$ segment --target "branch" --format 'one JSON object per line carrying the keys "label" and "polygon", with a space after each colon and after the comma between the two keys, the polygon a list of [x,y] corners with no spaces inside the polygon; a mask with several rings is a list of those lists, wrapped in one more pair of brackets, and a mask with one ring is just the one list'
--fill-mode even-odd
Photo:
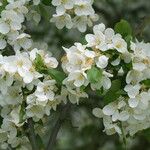
{"label": "branch", "polygon": [[62,109],[60,112],[60,115],[58,119],[55,124],[51,134],[49,140],[46,150],[52,150],[54,145],[56,141],[57,135],[61,127],[61,126],[65,120],[65,118],[67,114],[68,110],[70,106],[70,104],[66,104]]}
{"label": "branch", "polygon": [[32,150],[39,150],[36,140],[36,134],[35,136],[34,126],[32,118],[29,118],[27,121],[27,123],[29,131],[29,136],[28,134],[30,142],[32,147]]}

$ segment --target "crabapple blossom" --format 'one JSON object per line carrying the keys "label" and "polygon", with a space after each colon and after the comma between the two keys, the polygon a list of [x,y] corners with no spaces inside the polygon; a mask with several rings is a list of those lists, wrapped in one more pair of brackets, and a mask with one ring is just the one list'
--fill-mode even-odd
{"label": "crabapple blossom", "polygon": [[[69,29],[76,28],[81,32],[85,32],[88,26],[93,28],[93,33],[89,33],[85,35],[85,43],[75,42],[73,46],[62,45],[62,49],[65,54],[62,57],[60,63],[48,50],[50,45],[46,39],[42,39],[42,43],[37,41],[29,33],[27,25],[34,22],[37,25],[43,21],[43,17],[40,8],[45,1],[37,0],[7,0],[5,4],[0,0],[1,13],[0,18],[0,104],[0,118],[1,122],[0,131],[0,148],[5,149],[28,150],[35,149],[30,138],[30,129],[34,132],[36,138],[47,132],[49,117],[52,113],[68,105],[80,105],[81,97],[84,102],[87,98],[90,102],[93,93],[102,100],[95,103],[95,98],[90,105],[95,107],[92,112],[97,118],[102,119],[106,134],[111,135],[116,133],[122,136],[132,136],[142,130],[150,128],[150,48],[150,43],[140,42],[131,36],[134,36],[130,33],[126,36],[127,29],[124,31],[125,35],[115,29],[108,28],[102,23],[93,26],[93,21],[97,21],[98,17],[93,8],[93,0],[52,0],[51,4],[56,7],[56,14],[53,14],[51,21],[55,23],[57,28],[61,29],[65,27]],[[62,116],[65,111],[63,111],[59,119],[63,122],[68,116]],[[33,129],[30,128],[30,123],[33,123]],[[125,28],[128,28],[127,23]]]}
{"label": "crabapple blossom", "polygon": [[52,5],[56,7],[56,14],[54,14],[50,21],[53,22],[55,22],[57,28],[60,29],[64,28],[65,27],[69,29],[73,28],[77,28],[80,32],[85,32],[87,28],[87,24],[88,26],[92,26],[93,22],[98,20],[98,16],[96,15],[94,10],[92,6],[93,2],[92,0],[52,0]]}

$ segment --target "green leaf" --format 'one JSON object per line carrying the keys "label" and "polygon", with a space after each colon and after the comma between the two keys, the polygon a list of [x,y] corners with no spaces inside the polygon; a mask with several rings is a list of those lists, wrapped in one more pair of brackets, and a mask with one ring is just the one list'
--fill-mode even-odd
{"label": "green leaf", "polygon": [[36,54],[36,59],[34,61],[35,68],[38,72],[42,73],[42,70],[46,68],[45,64],[44,63],[43,59],[40,54]]}
{"label": "green leaf", "polygon": [[142,81],[143,84],[149,88],[150,88],[150,79],[149,79]]}
{"label": "green leaf", "polygon": [[117,79],[113,81],[112,82],[111,88],[108,90],[108,93],[107,91],[104,97],[104,103],[107,104],[114,101],[118,98],[120,98],[118,97],[122,94],[121,87],[121,81],[118,79]]}
{"label": "green leaf", "polygon": [[55,69],[48,69],[45,65],[42,57],[40,57],[42,56],[38,54],[37,53],[36,58],[34,62],[35,67],[38,72],[41,73],[49,75],[54,79],[55,79],[58,85],[61,85],[63,80],[67,77],[66,76],[64,72],[63,71],[59,71]]}
{"label": "green leaf", "polygon": [[131,26],[127,21],[122,19],[121,21],[116,24],[114,28],[117,33],[119,33],[124,37],[126,37],[130,35],[131,37],[132,33],[132,29]]}
{"label": "green leaf", "polygon": [[88,79],[90,82],[91,83],[95,83],[101,81],[102,77],[102,70],[95,67],[92,67],[91,69],[87,71],[87,75]]}
{"label": "green leaf", "polygon": [[61,85],[63,80],[67,77],[66,76],[64,72],[53,69],[49,69],[46,71],[48,75],[49,74],[53,79],[55,79],[58,84]]}
{"label": "green leaf", "polygon": [[8,4],[7,0],[2,0],[2,6],[0,6],[0,13],[4,10],[6,5]]}
{"label": "green leaf", "polygon": [[42,3],[49,6],[51,5],[51,0],[42,0]]}

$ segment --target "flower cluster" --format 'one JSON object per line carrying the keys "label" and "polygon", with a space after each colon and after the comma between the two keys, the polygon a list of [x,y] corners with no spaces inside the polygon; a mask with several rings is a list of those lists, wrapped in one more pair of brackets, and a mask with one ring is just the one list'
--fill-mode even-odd
{"label": "flower cluster", "polygon": [[[45,114],[49,115],[51,108],[55,109],[56,105],[60,103],[60,100],[57,100],[55,93],[57,90],[56,81],[49,76],[45,76],[44,74],[39,73],[36,69],[35,63],[36,55],[39,54],[42,58],[44,60],[44,64],[50,68],[56,68],[58,64],[57,60],[46,52],[45,55],[43,50],[34,49],[30,52],[18,52],[14,55],[8,56],[4,56],[0,55],[0,71],[1,75],[0,80],[0,106],[2,107],[1,112],[1,117],[3,118],[3,122],[0,130],[1,130],[0,136],[6,138],[0,138],[1,140],[0,142],[6,142],[13,147],[17,147],[25,141],[22,141],[22,137],[18,137],[19,131],[24,124],[28,118],[32,117],[36,121],[42,118]],[[20,116],[21,114],[22,112],[22,116]]]}
{"label": "flower cluster", "polygon": [[[116,33],[112,28],[106,28],[103,23],[93,26],[93,33],[85,35],[86,44],[76,43],[69,48],[63,47],[65,54],[62,58],[62,72],[57,70],[58,65],[58,61],[54,58],[50,52],[39,48],[35,48],[39,44],[34,43],[30,35],[24,32],[25,27],[23,24],[25,20],[30,21],[34,20],[37,24],[42,17],[31,6],[40,4],[40,0],[8,0],[5,4],[0,1],[0,6],[4,6],[4,10],[1,11],[0,26],[0,87],[0,117],[1,121],[0,132],[0,149],[9,149],[9,147],[18,150],[31,150],[30,141],[28,137],[28,121],[31,119],[35,125],[34,128],[41,128],[41,123],[45,124],[46,116],[50,115],[50,110],[56,110],[57,106],[62,103],[67,103],[68,99],[72,104],[79,103],[80,98],[87,98],[89,89],[100,93],[104,98],[104,106],[99,107],[93,109],[93,114],[97,117],[103,119],[104,131],[109,135],[116,133],[120,135],[124,132],[124,135],[133,135],[139,131],[150,127],[150,88],[150,43],[127,40],[122,34]],[[82,32],[86,31],[87,25],[91,26],[93,22],[97,17],[92,7],[93,0],[52,0],[52,5],[56,6],[56,13],[50,21],[55,22],[58,28],[62,28],[65,26],[69,29],[73,27],[77,28]],[[36,134],[40,134],[38,130]]]}
{"label": "flower cluster", "polygon": [[[34,48],[33,43],[29,34],[24,33],[23,23],[28,14],[28,10],[27,5],[29,5],[29,0],[18,0],[14,1],[8,1],[4,7],[6,8],[1,12],[0,25],[0,49],[2,50],[0,56],[0,107],[1,105],[0,113],[0,117],[2,121],[0,129],[0,149],[7,149],[10,147],[14,148],[17,150],[26,150],[31,149],[31,145],[26,133],[24,131],[27,125],[28,119],[31,118],[36,122],[39,127],[38,121],[43,119],[43,116],[50,114],[50,110],[53,109],[55,110],[57,105],[61,102],[57,93],[57,88],[55,79],[39,70],[40,69],[36,67],[41,63],[45,67],[41,69],[53,69],[57,67],[58,63],[56,59],[48,52]],[[38,5],[40,1],[35,0],[32,2],[34,3],[30,2],[31,5]],[[10,54],[4,53],[8,49],[12,50]],[[4,3],[1,4],[4,5]]]}
{"label": "flower cluster", "polygon": [[[112,70],[108,70],[107,68],[109,60],[111,57],[110,53],[109,55],[109,50],[111,49],[115,49],[119,54],[117,61],[116,59],[117,65],[120,61],[120,59],[121,55],[124,60],[124,61],[128,61],[126,57],[125,56],[129,53],[127,49],[127,44],[120,34],[115,34],[113,30],[114,29],[109,28],[105,29],[105,25],[103,24],[98,24],[100,25],[95,25],[93,29],[94,33],[95,34],[87,34],[86,37],[87,45],[83,45],[80,43],[75,43],[75,45],[69,48],[64,48],[66,54],[62,59],[62,67],[64,71],[68,74],[68,77],[64,80],[64,84],[71,88],[77,87],[78,88],[82,86],[86,86],[90,83],[91,83],[91,87],[94,91],[94,89],[100,89],[102,86],[105,90],[110,88],[111,86],[111,82],[110,78],[113,77]],[[98,68],[99,71],[100,69],[101,78],[99,82],[90,82],[90,80],[88,76],[89,71],[93,69],[94,69],[94,67]],[[110,62],[115,65],[114,61]]]}
{"label": "flower cluster", "polygon": [[[62,66],[64,70],[68,75],[64,82],[68,89],[74,88],[78,88],[87,87],[90,82],[92,90],[98,90],[102,89],[107,97],[107,91],[111,92],[111,80],[118,81],[119,77],[125,80],[127,83],[120,83],[123,84],[122,91],[119,89],[122,94],[115,93],[115,88],[113,95],[117,95],[116,99],[106,105],[105,105],[103,109],[97,108],[93,109],[93,113],[96,117],[103,118],[103,121],[106,133],[109,135],[115,133],[122,134],[122,128],[124,129],[125,134],[133,135],[139,131],[150,127],[149,119],[150,115],[150,92],[149,87],[146,83],[150,80],[150,59],[149,55],[150,44],[142,42],[131,42],[129,49],[127,43],[119,33],[115,34],[114,30],[110,28],[105,28],[105,24],[94,25],[93,30],[94,34],[87,34],[85,37],[88,45],[83,45],[80,43],[75,43],[75,45],[68,49],[64,48],[66,54],[62,60]],[[95,78],[100,78],[100,80],[91,80],[92,74]],[[99,73],[98,71],[102,72],[96,76],[95,74]],[[131,64],[131,67],[126,68]],[[117,75],[117,79],[114,75]]]}
{"label": "flower cluster", "polygon": [[126,84],[124,88],[126,95],[122,97],[122,96],[117,99],[115,100],[117,101],[112,102],[107,105],[102,109],[98,108],[93,109],[93,114],[98,117],[103,119],[104,124],[106,133],[109,134],[113,134],[117,132],[117,133],[122,134],[121,127],[123,127],[125,134],[130,134],[131,136],[141,130],[146,129],[150,127],[149,119],[150,115],[150,92],[149,87],[147,83],[149,81],[150,77],[150,60],[149,53],[150,45],[149,43],[139,42],[135,42],[137,43],[131,42],[130,53],[131,58],[130,58],[132,66],[131,70],[129,70],[126,76]]}
{"label": "flower cluster", "polygon": [[98,20],[98,16],[95,13],[94,9],[92,8],[93,0],[52,0],[52,5],[56,7],[56,14],[54,14],[52,20],[51,18],[51,22],[55,22],[57,28],[61,29],[66,26],[66,28],[70,29],[71,28],[79,28],[77,29],[81,32],[85,32],[88,24],[88,26],[93,26],[93,21],[97,21]]}

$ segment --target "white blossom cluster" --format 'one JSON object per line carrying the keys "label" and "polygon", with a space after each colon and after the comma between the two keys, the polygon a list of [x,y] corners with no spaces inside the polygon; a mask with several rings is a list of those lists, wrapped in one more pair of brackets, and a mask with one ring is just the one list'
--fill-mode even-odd
{"label": "white blossom cluster", "polygon": [[[80,43],[74,43],[76,44],[68,49],[64,48],[66,54],[62,60],[62,66],[64,70],[68,75],[64,82],[68,89],[79,88],[79,86],[82,90],[82,86],[87,87],[89,83],[91,84],[91,88],[94,90],[102,88],[107,91],[111,86],[111,78],[114,78],[114,69],[119,66],[118,76],[123,76],[125,72],[124,72],[122,64],[129,64],[131,62],[132,66],[126,74],[126,84],[123,89],[126,94],[121,96],[113,102],[105,105],[103,109],[97,108],[93,109],[93,114],[97,117],[103,119],[105,130],[108,135],[116,133],[116,132],[121,135],[123,127],[125,134],[133,135],[139,131],[150,127],[150,121],[149,123],[150,113],[150,91],[148,86],[143,82],[150,79],[150,52],[149,54],[150,44],[148,43],[140,42],[136,41],[136,43],[132,42],[131,41],[130,48],[127,48],[127,44],[120,34],[115,34],[114,30],[110,28],[105,28],[104,24],[94,25],[93,30],[94,34],[87,34],[85,37],[88,45],[83,45]],[[102,71],[102,76],[101,81],[95,83],[90,83],[88,76],[88,72],[94,65]],[[112,60],[112,56],[114,52],[117,54],[117,58],[114,60]],[[120,61],[123,61],[121,65]],[[111,68],[109,67],[111,64]]]}
{"label": "white blossom cluster", "polygon": [[[4,56],[0,55],[0,71],[1,75],[0,80],[0,106],[2,107],[1,112],[1,117],[3,118],[3,122],[1,128],[0,138],[0,142],[6,142],[12,146],[12,147],[16,147],[21,144],[22,146],[22,138],[17,136],[19,131],[23,125],[24,125],[28,118],[32,117],[36,121],[42,118],[45,114],[49,115],[51,109],[56,109],[56,105],[60,103],[60,100],[57,99],[55,93],[57,90],[56,81],[49,76],[45,76],[44,74],[37,72],[35,67],[34,62],[36,58],[36,54],[39,54],[43,58],[45,65],[49,68],[56,68],[58,64],[57,60],[46,52],[45,55],[43,50],[34,49],[29,52],[19,52],[14,55],[8,56]],[[2,137],[5,136],[5,138]]]}
{"label": "white blossom cluster", "polygon": [[[2,10],[0,20],[0,35],[1,33],[0,40],[0,49],[3,50],[7,45],[7,44],[11,45],[14,49],[14,51],[17,51],[21,49],[28,50],[32,47],[32,41],[30,35],[27,34],[23,31],[25,27],[24,28],[23,23],[27,17],[28,20],[32,20],[31,19],[31,18],[29,19],[29,14],[31,14],[31,12],[30,7],[28,10],[27,5],[29,4],[30,0],[8,0],[4,10]],[[35,12],[34,13],[32,16],[34,21],[38,23],[40,20],[40,15],[38,14],[33,10],[31,10]],[[40,1],[34,0],[33,3],[33,5],[38,5]]]}
{"label": "white blossom cluster", "polygon": [[[24,28],[23,23],[27,16],[29,11],[27,7],[29,4],[30,0],[8,0],[4,10],[3,9],[1,13],[0,24],[0,49],[2,50],[0,56],[0,114],[1,123],[0,132],[0,149],[9,149],[9,147],[15,148],[17,150],[27,150],[31,149],[30,142],[24,130],[25,126],[27,122],[28,118],[33,118],[34,121],[37,122],[45,116],[50,114],[50,109],[56,109],[56,107],[60,102],[59,96],[56,93],[57,89],[56,82],[50,75],[46,75],[38,71],[36,67],[36,60],[38,55],[43,62],[45,67],[49,69],[56,68],[58,64],[57,60],[48,52],[34,48],[34,43],[33,43],[29,34],[24,33]],[[3,55],[4,50],[8,49],[8,47],[11,47],[12,55]],[[30,5],[38,5],[40,1],[34,0]]]}
{"label": "white blossom cluster", "polygon": [[[103,121],[106,133],[109,135],[116,133],[116,132],[121,135],[123,131],[125,135],[133,135],[139,131],[150,127],[150,92],[149,85],[146,83],[150,81],[150,43],[138,42],[131,42],[130,47],[120,34],[114,32],[114,30],[110,28],[106,28],[104,24],[102,23],[93,27],[93,33],[85,36],[87,44],[76,43],[69,48],[62,47],[66,54],[62,58],[62,68],[67,76],[63,81],[61,87],[55,78],[49,73],[45,71],[53,70],[58,67],[58,61],[47,51],[35,48],[35,44],[30,35],[24,32],[25,26],[22,24],[27,20],[39,23],[40,19],[40,15],[33,9],[32,11],[32,5],[38,5],[41,0],[7,0],[5,8],[1,11],[0,22],[0,102],[0,118],[1,122],[0,131],[0,149],[8,149],[11,147],[17,150],[30,150],[31,148],[25,129],[29,118],[32,118],[36,124],[35,128],[42,128],[38,123],[44,120],[43,118],[50,115],[51,109],[56,110],[57,105],[62,102],[67,103],[68,98],[71,103],[79,103],[79,98],[87,98],[88,94],[83,90],[90,87],[93,90],[102,90],[105,94],[112,86],[113,80],[120,77],[125,77],[121,96],[117,97],[115,101],[109,103],[102,108],[97,108],[93,109],[93,114],[99,118],[103,118]],[[52,0],[52,4],[56,7],[56,13],[51,20],[52,22],[56,22],[56,26],[61,29],[65,26],[69,29],[73,27],[78,29],[82,32],[86,31],[87,25],[92,26],[92,22],[96,20],[97,17],[92,7],[93,1],[91,0]],[[2,53],[9,49],[13,51],[11,54]],[[130,64],[132,66],[126,70],[123,68]],[[0,5],[3,6],[2,1]]]}
{"label": "white blossom cluster", "polygon": [[150,78],[150,55],[149,53],[150,45],[149,43],[139,42],[138,41],[135,43],[131,42],[131,51],[130,53],[132,65],[132,69],[127,73],[126,78],[126,85],[123,90],[127,93],[127,96],[123,97],[119,97],[119,99],[106,105],[103,109],[97,108],[93,109],[93,113],[96,117],[103,118],[103,121],[105,128],[106,133],[110,135],[111,134],[117,133],[122,134],[122,127],[124,130],[125,134],[130,134],[131,136],[138,132],[138,131],[149,128],[150,126],[149,117],[150,119],[150,91],[149,86],[144,83],[144,81],[148,81]]}
{"label": "white blossom cluster", "polygon": [[55,22],[58,29],[61,29],[65,27],[69,29],[73,28],[77,28],[80,32],[85,32],[87,28],[87,24],[88,26],[92,26],[93,25],[93,21],[97,21],[98,19],[98,17],[94,10],[92,6],[93,2],[93,0],[52,0],[52,5],[56,7],[56,14],[54,14],[52,20],[51,18],[51,22]]}
{"label": "white blossom cluster", "polygon": [[[64,48],[66,54],[62,59],[62,67],[64,71],[68,74],[68,77],[64,80],[64,84],[65,84],[73,88],[73,87],[77,87],[78,88],[82,86],[86,86],[90,83],[89,82],[87,75],[87,71],[91,69],[94,65],[101,70],[102,70],[102,77],[101,82],[95,83],[90,85],[92,89],[98,89],[102,87],[105,89],[109,89],[111,86],[111,82],[110,78],[114,76],[113,75],[109,69],[107,72],[107,67],[109,60],[109,55],[105,54],[106,52],[107,51],[114,48],[125,61],[129,61],[128,60],[125,56],[129,53],[127,49],[127,43],[123,39],[120,34],[115,34],[112,28],[105,29],[105,25],[103,24],[98,24],[100,25],[95,25],[93,29],[94,33],[95,34],[87,34],[86,37],[87,45],[83,45],[80,43],[75,43],[75,45],[69,48]],[[116,64],[114,62],[114,61],[112,63]]]}

